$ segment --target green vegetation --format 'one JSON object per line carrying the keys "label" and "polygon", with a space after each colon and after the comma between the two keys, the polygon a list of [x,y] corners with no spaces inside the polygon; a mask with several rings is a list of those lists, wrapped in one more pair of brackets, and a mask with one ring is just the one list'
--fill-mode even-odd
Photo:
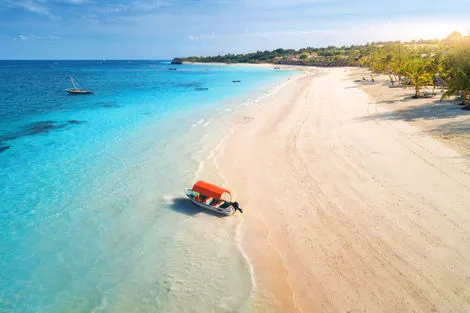
{"label": "green vegetation", "polygon": [[[470,95],[470,40],[468,38],[459,40],[457,44],[453,45],[453,49],[450,50],[448,55],[443,62],[443,72],[448,82],[448,88],[443,97],[447,97],[458,94],[461,98],[461,104],[465,105]],[[470,103],[464,108],[466,109],[470,109]]]}
{"label": "green vegetation", "polygon": [[421,96],[420,89],[424,86],[432,85],[432,73],[430,69],[430,59],[424,59],[419,57],[415,57],[411,59],[406,63],[406,69],[405,74],[410,80],[415,89],[415,93],[414,97],[417,98]]}
{"label": "green vegetation", "polygon": [[368,67],[371,72],[371,80],[375,80],[373,75],[382,74],[388,75],[392,85],[414,88],[416,98],[422,96],[422,88],[426,86],[442,87],[446,86],[448,90],[444,93],[443,98],[455,95],[461,98],[461,104],[470,110],[470,41],[470,36],[465,37],[457,32],[453,32],[446,38],[442,40],[422,40],[407,42],[377,42],[359,46],[339,47],[330,46],[325,48],[306,48],[298,50],[290,49],[278,49],[271,51],[258,51],[254,53],[242,54],[228,54],[223,56],[201,57],[191,57],[181,58],[182,62],[231,63],[263,63],[297,65],[324,66],[355,66]]}
{"label": "green vegetation", "polygon": [[368,46],[354,46],[337,48],[332,46],[325,48],[306,48],[298,50],[290,49],[278,49],[271,51],[258,51],[254,53],[242,54],[231,54],[206,57],[188,57],[181,59],[185,62],[222,63],[255,63],[290,64],[305,65],[328,66],[339,66],[356,65],[361,55],[361,51],[367,49]]}

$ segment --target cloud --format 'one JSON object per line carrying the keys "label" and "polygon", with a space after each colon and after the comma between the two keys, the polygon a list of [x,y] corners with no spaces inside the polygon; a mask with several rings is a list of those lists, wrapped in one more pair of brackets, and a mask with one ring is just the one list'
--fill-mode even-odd
{"label": "cloud", "polygon": [[[452,0],[452,7],[447,4],[425,5],[426,0],[407,1],[397,0],[386,2],[362,0],[190,0],[0,0],[0,58],[20,56],[34,58],[53,56],[68,58],[94,58],[105,54],[110,58],[143,58],[164,57],[181,56],[189,54],[208,55],[246,52],[279,48],[299,48],[308,46],[347,45],[382,40],[400,40],[441,37],[448,34],[449,28],[460,30],[469,28],[468,0]],[[41,46],[42,49],[24,49],[24,45]],[[16,44],[9,47],[3,43],[14,40]],[[59,50],[54,44],[67,41]]]}
{"label": "cloud", "polygon": [[30,40],[37,40],[42,38],[39,36],[33,35],[35,34],[25,35],[22,34],[20,35],[16,38],[13,40],[17,40],[18,39],[23,41]]}
{"label": "cloud", "polygon": [[4,8],[13,8],[20,9],[36,14],[46,16],[54,20],[58,20],[61,18],[51,12],[51,7],[53,8],[53,2],[58,3],[65,3],[74,5],[89,4],[93,4],[94,2],[90,0],[5,0]]}
{"label": "cloud", "polygon": [[17,8],[25,10],[36,14],[43,15],[44,15],[50,18],[58,18],[52,14],[47,7],[43,5],[43,2],[41,2],[34,0],[6,0],[6,6],[12,8]]}
{"label": "cloud", "polygon": [[54,35],[44,36],[40,36],[32,34],[27,35],[21,34],[17,37],[14,37],[13,40],[28,41],[44,39],[54,40],[58,40],[61,38],[58,36]]}
{"label": "cloud", "polygon": [[[90,12],[103,15],[118,14],[131,13],[129,14],[142,13],[149,13],[154,12],[162,8],[171,6],[172,2],[160,0],[136,0],[128,3],[114,2],[110,2],[102,4],[95,5],[90,7]],[[65,0],[68,1],[86,1],[84,0]]]}
{"label": "cloud", "polygon": [[306,35],[317,34],[327,34],[332,33],[335,31],[332,29],[313,29],[309,30],[295,30],[283,31],[261,32],[256,32],[251,34],[252,37],[258,37],[263,38],[281,36],[285,35],[294,36]]}
{"label": "cloud", "polygon": [[171,5],[171,3],[167,1],[157,0],[137,0],[133,2],[132,3],[131,8],[133,9],[145,11],[151,11],[159,8],[166,7]]}
{"label": "cloud", "polygon": [[192,41],[198,41],[204,39],[212,39],[217,37],[217,36],[214,32],[210,34],[205,34],[198,36],[194,36],[192,35],[187,38]]}
{"label": "cloud", "polygon": [[238,6],[242,5],[247,7],[256,8],[268,9],[277,8],[294,7],[307,5],[312,6],[312,5],[333,4],[338,1],[332,0],[292,0],[288,1],[282,0],[255,0],[257,1],[249,0],[217,0],[214,2],[221,4],[237,5]]}
{"label": "cloud", "polygon": [[89,3],[92,1],[86,0],[58,0],[55,2],[60,2],[74,4],[80,4]]}

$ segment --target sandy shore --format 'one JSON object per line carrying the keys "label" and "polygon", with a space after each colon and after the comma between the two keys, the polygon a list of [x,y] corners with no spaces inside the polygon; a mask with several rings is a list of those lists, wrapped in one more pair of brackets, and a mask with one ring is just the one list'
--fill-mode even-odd
{"label": "sandy shore", "polygon": [[278,312],[464,312],[470,311],[470,185],[470,159],[401,118],[389,118],[391,109],[380,106],[350,78],[350,69],[318,69],[316,75],[302,77],[246,110],[242,117],[237,116],[233,134],[227,139],[224,151],[218,161],[219,170],[223,172],[237,200],[245,209],[242,225],[243,248],[253,266],[256,283],[256,302],[262,304],[259,311]]}
{"label": "sandy shore", "polygon": [[255,67],[272,68],[276,65],[269,63],[261,63],[257,64],[251,63],[232,63],[212,62],[208,63],[204,62],[191,62],[185,61],[184,64],[204,65],[207,66],[215,65],[218,66],[238,66]]}
{"label": "sandy shore", "polygon": [[[429,135],[466,156],[470,156],[470,112],[463,112],[453,99],[440,100],[443,90],[435,89],[436,95],[431,98],[413,99],[414,91],[412,88],[389,88],[390,81],[388,76],[380,75],[376,77],[376,83],[371,85],[365,84],[362,82],[357,84],[369,95],[370,101],[382,108],[382,114],[375,117],[389,119],[395,119],[407,121]],[[368,70],[359,68],[351,68],[349,71],[351,80],[362,80],[362,76],[370,80],[370,75]],[[430,87],[422,91],[430,94],[433,90]]]}
{"label": "sandy shore", "polygon": [[199,62],[184,62],[184,64],[203,65],[208,66],[212,65],[213,66],[234,66],[251,67],[270,68],[274,69],[274,67],[277,67],[282,70],[298,70],[307,72],[311,72],[312,71],[312,67],[307,66],[291,65],[277,64],[269,63],[256,63],[258,64],[252,63],[227,63],[213,62],[209,63]]}

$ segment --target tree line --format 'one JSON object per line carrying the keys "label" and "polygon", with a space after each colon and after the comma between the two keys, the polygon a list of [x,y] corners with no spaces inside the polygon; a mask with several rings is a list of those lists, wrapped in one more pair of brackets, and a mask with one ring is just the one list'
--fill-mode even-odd
{"label": "tree line", "polygon": [[360,45],[338,47],[332,46],[321,48],[305,48],[297,50],[291,49],[278,49],[271,51],[258,51],[254,53],[240,54],[232,54],[204,57],[192,57],[180,58],[184,62],[223,63],[263,63],[318,66],[358,66],[370,68],[372,81],[375,75],[384,74],[389,76],[391,84],[404,87],[411,86],[415,91],[414,97],[422,97],[422,87],[429,86],[447,88],[442,97],[457,96],[465,109],[470,109],[469,99],[470,95],[470,36],[463,37],[459,32],[454,32],[442,40],[423,40],[407,42],[394,41],[390,42],[377,42]]}
{"label": "tree line", "polygon": [[[455,95],[461,99],[460,104],[466,105],[470,94],[470,37],[463,37],[460,33],[454,32],[445,39],[439,42],[432,44],[394,43],[388,43],[372,47],[367,55],[363,56],[359,61],[359,66],[367,66],[371,72],[371,79],[374,79],[374,74],[385,74],[389,76],[391,82],[399,85],[408,86],[413,86],[415,90],[414,98],[420,97],[422,88],[426,86],[441,87],[446,88],[443,98]],[[470,109],[470,104],[463,108]]]}

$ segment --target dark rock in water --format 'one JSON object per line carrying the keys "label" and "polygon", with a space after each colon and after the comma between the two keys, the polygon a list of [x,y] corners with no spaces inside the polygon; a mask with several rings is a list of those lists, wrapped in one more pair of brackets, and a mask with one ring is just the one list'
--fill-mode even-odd
{"label": "dark rock in water", "polygon": [[24,126],[21,130],[8,134],[0,136],[0,147],[5,150],[1,151],[2,152],[9,148],[10,146],[5,145],[1,143],[11,140],[14,140],[22,137],[36,135],[44,133],[48,133],[52,131],[64,128],[70,125],[78,125],[86,123],[86,121],[74,120],[61,121],[59,122],[50,120],[46,121],[35,122]]}
{"label": "dark rock in water", "polygon": [[0,146],[4,141],[13,140],[11,139],[15,139],[18,137],[13,134],[6,134],[4,135],[0,135]]}
{"label": "dark rock in water", "polygon": [[97,104],[103,107],[109,108],[114,107],[119,107],[121,106],[116,103],[118,102],[112,101],[99,101],[101,102],[97,102]]}
{"label": "dark rock in water", "polygon": [[117,107],[121,107],[117,104],[107,103],[109,104],[104,104],[101,106],[108,108]]}
{"label": "dark rock in water", "polygon": [[7,145],[0,145],[0,153],[1,153],[11,148],[11,146]]}
{"label": "dark rock in water", "polygon": [[195,82],[191,82],[189,83],[179,83],[173,84],[173,86],[178,87],[198,87],[202,84],[201,83]]}
{"label": "dark rock in water", "polygon": [[24,128],[23,136],[32,135],[49,132],[53,130],[59,129],[65,127],[65,125],[63,124],[59,124],[55,121],[43,121],[39,122],[31,123]]}
{"label": "dark rock in water", "polygon": [[181,58],[177,58],[175,57],[171,62],[171,64],[183,64],[183,62]]}
{"label": "dark rock in water", "polygon": [[70,125],[71,124],[77,125],[86,123],[85,121],[73,120],[69,120],[67,121]]}

